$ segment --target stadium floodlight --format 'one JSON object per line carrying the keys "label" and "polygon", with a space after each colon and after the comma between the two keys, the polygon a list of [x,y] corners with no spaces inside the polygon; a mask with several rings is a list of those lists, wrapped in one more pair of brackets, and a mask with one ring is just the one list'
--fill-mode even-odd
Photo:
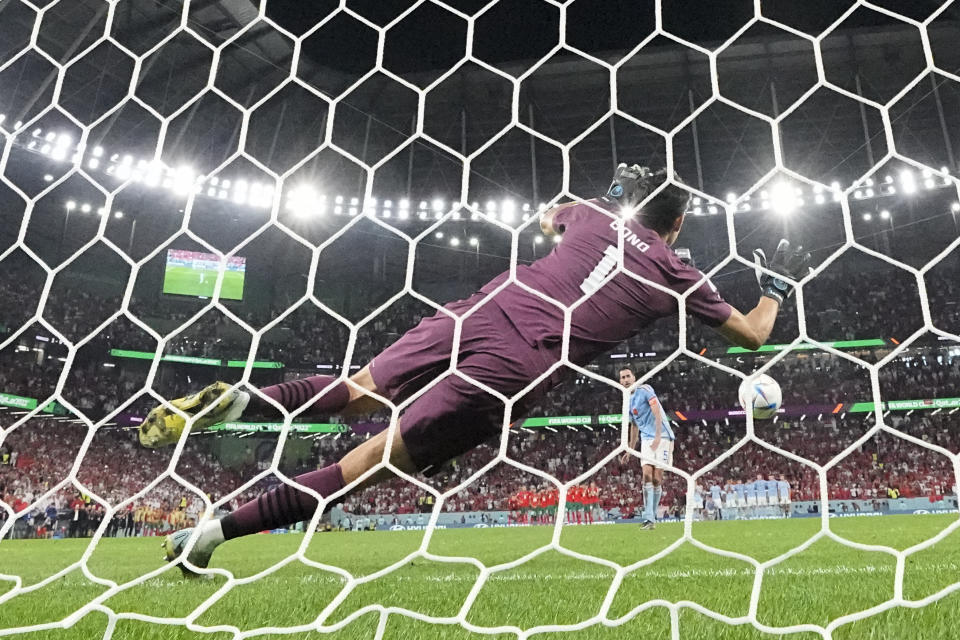
{"label": "stadium floodlight", "polygon": [[76,205],[75,201],[71,200],[69,200],[68,202],[67,200],[65,207],[67,211],[71,211],[75,209]]}
{"label": "stadium floodlight", "polygon": [[56,138],[57,137],[55,133],[51,131],[46,134],[44,138],[47,142],[54,142]]}
{"label": "stadium floodlight", "polygon": [[932,178],[928,178],[924,181],[924,185],[928,190],[936,188],[936,181]]}
{"label": "stadium floodlight", "polygon": [[438,239],[443,239],[444,235],[443,232],[438,231],[438,232],[435,233],[435,238]]}
{"label": "stadium floodlight", "polygon": [[338,204],[343,204],[344,199],[343,196],[339,195],[338,194],[335,198],[335,203]]}
{"label": "stadium floodlight", "polygon": [[889,210],[881,210],[880,215],[881,219],[887,220],[890,219],[891,215]]}
{"label": "stadium floodlight", "polygon": [[558,234],[553,236],[552,235],[553,242],[556,243],[560,243],[562,240],[562,236]]}
{"label": "stadium floodlight", "polygon": [[116,211],[114,215],[115,218],[118,219],[122,219],[123,217],[123,212],[121,211]]}
{"label": "stadium floodlight", "polygon": [[348,211],[350,216],[356,216],[359,210],[355,207],[350,207]]}
{"label": "stadium floodlight", "polygon": [[537,244],[542,244],[544,237],[543,235],[538,235],[534,237],[534,243]]}
{"label": "stadium floodlight", "polygon": [[736,193],[732,192],[729,192],[726,197],[726,199],[727,203],[731,203],[731,204],[736,201],[737,197]]}
{"label": "stadium floodlight", "polygon": [[470,246],[474,247],[478,247],[479,243],[479,239],[475,237],[471,237],[468,242]]}
{"label": "stadium floodlight", "polygon": [[905,170],[900,173],[900,179],[901,187],[904,193],[909,194],[917,193],[916,192],[918,188],[915,174],[910,170]]}
{"label": "stadium floodlight", "polygon": [[713,205],[712,205],[708,207],[708,212],[711,214],[717,214],[718,210],[717,206]]}
{"label": "stadium floodlight", "polygon": [[822,194],[819,194],[815,195],[815,200],[816,204],[821,205],[825,203],[825,198]]}
{"label": "stadium floodlight", "polygon": [[51,174],[45,174],[44,177],[44,181],[47,182],[52,182],[54,178]]}
{"label": "stadium floodlight", "polygon": [[195,174],[193,169],[188,166],[182,166],[176,170],[173,179],[172,187],[175,192],[181,194],[187,194],[194,188],[195,182]]}
{"label": "stadium floodlight", "polygon": [[445,202],[441,199],[434,199],[432,203],[432,210],[435,212],[442,212],[445,207]]}
{"label": "stadium floodlight", "polygon": [[6,119],[6,114],[0,113],[0,124],[2,124]]}
{"label": "stadium floodlight", "polygon": [[95,146],[92,151],[93,156],[98,158],[103,156],[104,154],[104,150],[102,146]]}
{"label": "stadium floodlight", "polygon": [[[384,208],[388,209],[392,208],[393,204],[392,200],[385,200],[383,204]],[[373,202],[376,203],[376,199],[373,199]]]}
{"label": "stadium floodlight", "polygon": [[455,237],[452,237],[450,241],[450,245],[454,247],[458,247],[460,243],[459,238]]}
{"label": "stadium floodlight", "polygon": [[85,203],[80,206],[80,210],[84,213],[89,213],[92,209],[91,205],[89,203]]}
{"label": "stadium floodlight", "polygon": [[317,201],[317,195],[314,189],[311,185],[306,184],[295,187],[291,190],[288,196],[287,203],[287,209],[298,216],[302,216],[306,215],[310,212],[311,204]]}
{"label": "stadium floodlight", "polygon": [[531,207],[530,203],[524,203],[522,206],[522,211],[527,212],[531,211]]}
{"label": "stadium floodlight", "polygon": [[341,215],[342,213],[342,206],[335,206],[334,209],[334,213],[337,215]]}
{"label": "stadium floodlight", "polygon": [[793,187],[785,182],[779,182],[772,187],[771,192],[771,205],[774,211],[779,214],[784,215],[792,213],[798,207],[798,201]]}
{"label": "stadium floodlight", "polygon": [[951,205],[951,211],[955,213],[956,213],[960,212],[960,203],[954,201]]}
{"label": "stadium floodlight", "polygon": [[[950,175],[951,173],[950,168],[946,166],[942,166],[940,169],[940,172],[945,175]],[[0,120],[1,123],[3,121],[1,120]]]}
{"label": "stadium floodlight", "polygon": [[409,199],[405,198],[404,198],[399,201],[399,208],[402,209],[408,209],[410,208],[410,204]]}
{"label": "stadium floodlight", "polygon": [[770,204],[775,212],[784,215],[791,213],[797,208],[797,199],[793,189],[790,185],[785,182],[777,182],[770,191]]}
{"label": "stadium floodlight", "polygon": [[356,197],[354,197],[350,199],[350,204],[354,206],[357,206],[359,203],[359,199]]}
{"label": "stadium floodlight", "polygon": [[504,222],[511,223],[515,220],[516,206],[514,201],[510,199],[504,199],[501,203],[500,207],[501,213],[501,220]]}
{"label": "stadium floodlight", "polygon": [[871,221],[872,219],[872,214],[870,213],[864,213],[863,216],[862,215],[864,221]]}

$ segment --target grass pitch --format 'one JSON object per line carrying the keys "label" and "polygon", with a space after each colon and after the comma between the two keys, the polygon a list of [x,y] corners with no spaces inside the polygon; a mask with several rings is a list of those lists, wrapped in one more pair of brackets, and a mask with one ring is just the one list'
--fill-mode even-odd
{"label": "grass pitch", "polygon": [[[212,297],[218,274],[217,269],[193,269],[188,267],[174,266],[166,267],[163,289],[163,293],[195,296]],[[244,273],[229,270],[224,273],[223,284],[221,290],[221,298],[239,300],[243,298]]]}
{"label": "grass pitch", "polygon": [[[98,606],[67,628],[36,631],[14,637],[34,640],[109,637],[116,639],[227,640],[237,631],[311,624],[345,587],[340,575],[294,560],[265,577],[228,587],[226,578],[184,580],[175,568],[111,596],[78,568],[34,591],[9,597],[13,582],[0,582],[0,636],[11,628],[63,621],[98,597]],[[637,612],[637,606],[651,600],[681,603],[676,620],[680,639],[736,639],[787,638],[805,640],[821,637],[819,633],[762,633],[749,624],[731,626],[700,613],[691,602],[733,619],[748,615],[755,578],[754,566],[742,560],[716,555],[685,541],[667,556],[628,573],[616,589],[605,617],[630,619],[616,628],[597,624],[571,632],[533,634],[539,640],[671,638],[671,611],[661,603]],[[514,568],[491,574],[465,617],[470,624],[504,632],[485,636],[457,625],[424,623],[392,611],[384,617],[384,637],[411,640],[516,638],[516,630],[554,624],[573,625],[597,616],[613,585],[614,569],[549,550]],[[881,551],[859,551],[825,537],[765,572],[757,601],[757,620],[773,628],[806,623],[823,626],[839,617],[879,605],[894,596],[896,558]],[[349,618],[350,622],[328,636],[305,632],[259,637],[373,639],[382,620],[378,611],[357,615],[359,609],[375,603],[440,618],[456,616],[477,580],[479,568],[467,563],[441,563],[418,558],[373,581],[356,585],[323,622],[328,627]],[[403,559],[421,544],[423,532],[317,533],[306,552],[307,559],[343,568],[358,577],[375,573]],[[897,607],[835,629],[832,638],[936,639],[957,637],[960,620],[960,590],[922,608]],[[820,529],[820,520],[694,523],[693,536],[704,544],[767,561],[811,539]],[[683,525],[666,523],[650,533],[632,525],[566,527],[560,541],[565,548],[626,566],[650,557],[679,540]],[[455,557],[472,556],[489,567],[521,558],[550,541],[551,526],[516,529],[437,530],[430,542],[430,553]],[[958,517],[926,515],[830,520],[833,532],[855,542],[906,549],[938,534]],[[90,540],[4,541],[0,546],[0,573],[21,576],[24,586],[35,584],[80,559]],[[905,559],[903,598],[917,601],[960,581],[960,530]],[[101,540],[86,562],[92,575],[122,584],[161,566],[158,538]],[[237,579],[256,575],[295,552],[303,536],[293,535],[255,536],[229,543],[216,552],[213,566],[230,570]],[[149,617],[188,618],[203,631],[159,624]],[[122,616],[109,630],[107,608]]]}

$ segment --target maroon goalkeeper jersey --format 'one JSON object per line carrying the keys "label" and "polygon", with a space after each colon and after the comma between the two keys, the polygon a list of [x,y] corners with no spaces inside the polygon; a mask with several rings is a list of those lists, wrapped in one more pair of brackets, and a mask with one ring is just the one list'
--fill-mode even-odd
{"label": "maroon goalkeeper jersey", "polygon": [[[563,229],[563,239],[550,254],[532,264],[517,267],[517,280],[568,306],[587,296],[571,314],[571,358],[582,362],[612,348],[660,318],[676,314],[678,301],[668,293],[623,272],[602,283],[618,266],[618,223],[589,205],[579,204],[560,210],[554,218],[554,228]],[[705,278],[700,271],[682,262],[668,245],[654,232],[633,218],[623,225],[624,266],[629,272],[678,293],[687,292]],[[512,283],[493,300],[511,320],[521,335],[533,345],[561,342],[563,333],[563,310]],[[707,279],[686,298],[686,311],[714,328],[729,319],[732,309],[721,297],[714,286]],[[483,287],[480,292],[489,293],[506,280],[509,274],[505,272]]]}

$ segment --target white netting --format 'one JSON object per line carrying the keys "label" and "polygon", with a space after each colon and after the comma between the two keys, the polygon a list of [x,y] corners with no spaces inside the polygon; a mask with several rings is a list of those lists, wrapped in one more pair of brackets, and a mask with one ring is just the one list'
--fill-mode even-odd
{"label": "white netting", "polygon": [[[312,253],[311,270],[308,279],[308,291],[314,291],[317,264],[321,252],[362,220],[371,220],[387,232],[406,242],[410,250],[404,287],[360,322],[354,324],[311,296],[306,296],[333,317],[351,328],[346,357],[354,352],[360,326],[384,310],[401,296],[408,295],[439,309],[437,304],[413,288],[413,261],[417,245],[458,212],[450,211],[438,219],[435,224],[415,237],[406,234],[375,216],[357,216],[346,223],[340,231],[318,246],[313,245],[279,220],[284,182],[311,158],[306,158],[282,174],[278,174],[244,151],[252,112],[289,85],[296,85],[330,106],[332,116],[327,119],[323,143],[314,153],[319,153],[322,148],[331,149],[362,167],[366,175],[363,198],[366,203],[374,197],[374,179],[377,171],[403,150],[406,144],[399,146],[374,165],[368,165],[349,151],[336,145],[332,138],[338,102],[302,80],[297,73],[301,43],[337,15],[348,15],[378,33],[376,66],[351,86],[358,86],[372,74],[381,73],[418,95],[415,136],[458,158],[463,163],[460,202],[467,202],[472,162],[512,128],[563,151],[563,193],[575,198],[570,188],[570,150],[614,114],[626,119],[645,129],[659,133],[666,139],[666,163],[669,169],[674,169],[674,137],[710,105],[720,104],[768,123],[772,130],[775,167],[735,201],[724,202],[709,194],[690,189],[696,195],[725,212],[729,233],[729,256],[707,275],[712,275],[728,264],[738,262],[748,267],[753,266],[737,253],[733,229],[734,215],[740,202],[746,201],[775,175],[787,176],[815,187],[816,183],[786,167],[781,146],[780,123],[787,118],[816,90],[825,87],[876,109],[882,116],[887,152],[866,175],[890,159],[897,159],[949,181],[956,182],[949,174],[927,167],[907,157],[899,156],[889,113],[891,106],[915,87],[929,73],[935,70],[959,83],[960,78],[935,67],[927,28],[952,2],[947,2],[922,22],[898,15],[883,7],[862,1],[855,2],[832,26],[818,36],[814,37],[765,17],[761,0],[754,2],[754,17],[718,49],[710,50],[679,38],[663,28],[661,0],[656,3],[657,29],[619,62],[612,65],[566,43],[568,4],[545,0],[559,12],[559,43],[516,78],[473,55],[474,28],[477,22],[497,1],[475,14],[467,14],[439,0],[421,0],[383,26],[375,24],[342,2],[340,8],[300,36],[286,32],[266,15],[267,1],[261,2],[257,16],[216,47],[194,31],[189,21],[191,2],[187,0],[182,7],[168,10],[180,12],[180,25],[145,52],[136,53],[111,36],[111,25],[116,18],[120,3],[115,0],[103,4],[102,21],[94,27],[104,33],[85,49],[69,52],[64,63],[57,61],[37,44],[41,24],[47,14],[69,0],[43,4],[20,0],[35,13],[29,44],[0,68],[0,73],[28,54],[41,57],[57,69],[51,105],[26,122],[2,122],[5,145],[0,170],[8,165],[17,138],[29,130],[47,113],[56,108],[61,99],[65,76],[73,63],[105,41],[110,42],[135,60],[130,91],[126,99],[91,124],[85,125],[64,111],[65,116],[82,132],[72,170],[62,176],[51,179],[50,184],[37,195],[29,196],[5,176],[1,180],[28,203],[16,243],[0,257],[5,257],[20,249],[41,264],[45,264],[25,240],[31,212],[37,202],[73,175],[79,174],[103,195],[105,211],[113,210],[114,202],[133,179],[112,190],[99,185],[97,173],[88,170],[83,160],[93,151],[86,150],[88,136],[93,128],[113,115],[127,103],[135,103],[163,123],[152,159],[158,163],[170,123],[191,108],[192,103],[200,98],[200,93],[173,113],[163,115],[133,92],[148,57],[178,35],[188,34],[212,53],[211,73],[202,91],[219,97],[243,113],[239,150],[224,162],[221,168],[241,156],[276,180],[276,191],[265,196],[270,205],[270,220],[231,253],[241,252],[245,245],[273,225]],[[811,275],[813,279],[842,255],[844,251],[856,246],[859,250],[913,274],[919,291],[924,325],[879,363],[871,364],[813,339],[806,331],[803,287],[798,288],[796,299],[800,312],[799,336],[792,346],[805,342],[815,344],[820,349],[869,369],[875,407],[875,424],[853,445],[827,463],[820,465],[764,442],[755,435],[753,420],[748,418],[746,436],[723,456],[693,474],[674,468],[669,469],[687,481],[688,505],[692,505],[696,481],[751,441],[777,454],[812,467],[819,474],[822,517],[820,531],[801,546],[765,562],[760,562],[748,556],[712,547],[701,542],[693,536],[693,510],[687,510],[682,537],[662,551],[644,560],[625,566],[597,557],[571,551],[560,545],[565,497],[568,488],[587,479],[605,464],[624,451],[625,445],[619,447],[578,478],[562,485],[545,472],[507,458],[507,433],[510,410],[517,398],[507,398],[474,381],[470,382],[505,402],[504,433],[497,457],[459,485],[443,493],[385,463],[397,475],[436,497],[436,504],[418,550],[381,571],[366,576],[355,576],[343,569],[309,560],[304,554],[313,535],[308,532],[295,555],[261,573],[239,580],[225,570],[210,570],[227,578],[226,583],[185,618],[173,619],[116,613],[103,603],[113,595],[147,581],[170,569],[165,567],[122,584],[99,577],[90,570],[87,563],[104,531],[105,523],[97,532],[80,560],[42,581],[26,587],[17,575],[0,575],[0,579],[12,583],[13,587],[0,596],[0,605],[18,596],[41,588],[79,568],[89,580],[107,588],[103,593],[64,620],[54,623],[0,630],[0,636],[70,626],[90,611],[101,611],[109,617],[108,637],[119,619],[128,618],[166,624],[181,624],[195,630],[210,630],[196,624],[197,618],[224,596],[234,586],[250,582],[272,573],[288,562],[296,560],[308,565],[343,577],[347,584],[311,624],[281,629],[267,628],[245,633],[234,627],[219,627],[239,637],[265,633],[340,629],[360,616],[372,611],[381,614],[376,638],[383,637],[389,615],[405,616],[433,623],[458,624],[471,631],[489,634],[507,632],[524,638],[536,632],[580,629],[596,624],[615,626],[625,623],[650,607],[663,606],[670,610],[673,637],[679,637],[678,618],[680,609],[689,608],[727,624],[748,623],[763,631],[780,633],[810,631],[829,639],[836,628],[851,621],[865,618],[895,607],[921,607],[945,597],[960,588],[959,582],[942,589],[922,600],[907,600],[903,596],[904,570],[910,556],[938,542],[960,527],[960,522],[955,522],[935,537],[902,551],[884,546],[860,544],[844,539],[831,531],[827,503],[827,473],[845,456],[878,433],[885,432],[948,457],[952,462],[955,473],[960,474],[960,457],[943,448],[895,430],[888,426],[883,415],[878,374],[880,368],[893,360],[926,332],[954,340],[960,339],[934,326],[931,317],[924,276],[960,243],[957,239],[921,269],[897,261],[885,254],[855,242],[851,224],[850,199],[856,185],[845,191],[841,199],[845,236],[842,246]],[[20,418],[0,435],[4,438],[39,414],[41,407],[56,399],[79,417],[84,413],[64,398],[62,392],[69,383],[69,367],[78,351],[116,318],[126,316],[159,342],[145,388],[149,388],[157,375],[160,358],[169,338],[193,322],[209,309],[215,308],[248,331],[253,336],[250,354],[254,354],[264,333],[281,321],[280,317],[257,331],[219,301],[226,265],[225,260],[221,262],[215,297],[210,304],[167,335],[161,335],[129,312],[134,281],[143,266],[167,247],[162,245],[140,261],[135,261],[104,234],[111,216],[103,215],[96,236],[55,269],[46,267],[47,277],[37,312],[25,326],[37,321],[69,347],[66,366],[54,393],[38,402],[38,407]],[[506,464],[558,485],[560,489],[560,508],[550,544],[507,564],[486,566],[474,558],[438,556],[427,551],[445,499],[456,493],[498,463]],[[826,537],[854,549],[883,552],[896,559],[895,586],[890,598],[878,606],[833,620],[828,626],[802,625],[780,628],[770,628],[758,620],[757,611],[765,572]],[[531,629],[477,627],[466,619],[472,604],[491,575],[517,567],[550,550],[613,570],[615,575],[602,605],[596,615],[576,625],[539,627]],[[824,41],[852,12],[865,7],[915,27],[921,35],[926,65],[922,72],[887,103],[876,102],[827,81],[821,48]],[[625,616],[611,619],[609,613],[618,589],[627,574],[663,558],[685,543],[689,543],[707,552],[736,559],[754,566],[755,575],[748,615],[741,618],[730,618],[691,602],[652,601],[640,604]],[[771,24],[810,43],[815,54],[817,82],[803,97],[774,117],[748,109],[724,97],[720,92],[717,58],[740,36],[757,23]],[[712,98],[697,108],[677,126],[669,131],[660,131],[617,107],[617,71],[636,52],[657,37],[664,37],[708,57],[710,63]],[[524,123],[517,105],[522,81],[530,76],[554,54],[564,48],[595,64],[610,70],[610,108],[594,125],[566,144],[560,144]],[[467,156],[433,137],[424,130],[424,95],[469,61],[504,79],[512,88],[512,106],[509,126]],[[122,308],[81,341],[71,341],[41,316],[55,277],[98,241],[114,249],[131,267],[130,284],[124,294]],[[444,563],[465,563],[479,569],[479,576],[457,615],[449,618],[435,618],[407,610],[373,605],[362,608],[335,624],[327,624],[328,617],[358,586],[388,574],[418,557]],[[461,62],[425,87],[418,87],[384,66],[385,33],[423,5],[434,5],[460,18],[466,25],[466,50]],[[297,43],[287,79],[252,105],[243,106],[221,90],[215,82],[221,52],[264,22]],[[82,418],[89,431],[77,457],[77,463],[62,484],[50,490],[49,495],[68,482],[74,482],[106,508],[105,524],[111,516],[167,478],[171,478],[199,496],[205,495],[202,488],[193,485],[176,472],[176,463],[184,449],[186,438],[181,439],[165,474],[138,493],[119,504],[113,505],[80,483],[76,476],[79,463],[92,443],[96,429],[122,410],[121,406],[114,413],[95,423],[87,418]],[[189,225],[199,189],[207,187],[207,177],[178,176],[173,172],[170,179],[186,180],[188,194],[181,232],[210,252],[224,258],[224,254],[193,231]],[[742,373],[719,364],[687,349],[684,297],[680,297],[680,344],[685,345],[643,377],[638,384],[650,378],[678,357],[687,356],[730,376],[745,377]],[[517,229],[476,210],[472,212],[501,229],[512,238],[512,273],[515,277],[518,240],[523,229],[537,223],[535,215]],[[278,468],[283,445],[288,436],[290,421],[302,412],[284,412],[285,423],[271,468],[244,485],[249,488],[261,477],[272,471],[280,475]],[[589,370],[567,362],[568,346],[565,341],[563,360],[544,376],[561,366],[570,366],[582,375],[605,384],[612,383]],[[24,512],[14,513],[10,505],[2,504],[9,517],[0,534],[1,539]],[[395,428],[397,413],[434,385],[436,380],[419,394],[393,409],[391,428]],[[786,348],[760,370],[768,371],[791,352]],[[517,282],[519,286],[544,299],[544,304],[556,304],[541,293]],[[456,324],[455,344],[459,344],[459,336],[464,317],[454,317]],[[210,517],[215,506],[205,498],[204,522]],[[243,382],[249,381],[253,362],[252,356],[244,369]],[[239,489],[217,503],[222,504],[243,491]],[[621,269],[623,265],[623,240],[618,250]],[[453,361],[449,372],[463,377]],[[570,314],[575,306],[566,310],[568,338]],[[318,512],[308,531],[313,531],[319,519]],[[0,346],[7,347],[17,339],[15,335]],[[171,169],[157,164],[164,176]],[[606,277],[610,279],[618,275],[616,271]],[[629,397],[624,393],[624,409]],[[830,191],[829,185],[818,185]],[[292,482],[281,475],[284,482]],[[531,383],[530,390],[539,380]]]}

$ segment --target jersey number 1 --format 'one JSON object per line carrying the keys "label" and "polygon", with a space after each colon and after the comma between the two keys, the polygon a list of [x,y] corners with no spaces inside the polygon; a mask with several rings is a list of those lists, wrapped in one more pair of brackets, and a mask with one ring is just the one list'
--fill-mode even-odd
{"label": "jersey number 1", "polygon": [[604,280],[613,270],[617,266],[618,260],[618,252],[617,247],[610,245],[605,250],[602,258],[593,270],[581,284],[580,288],[586,295],[590,295],[596,292],[600,287]]}

